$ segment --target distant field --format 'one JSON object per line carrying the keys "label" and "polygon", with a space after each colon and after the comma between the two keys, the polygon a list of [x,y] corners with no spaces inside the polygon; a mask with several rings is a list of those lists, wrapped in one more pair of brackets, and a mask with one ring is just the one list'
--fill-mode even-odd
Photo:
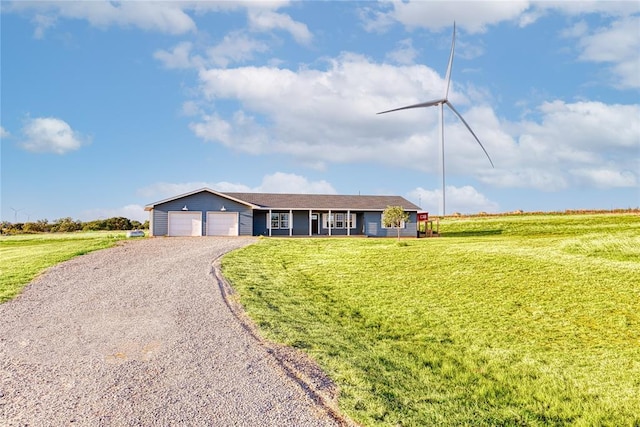
{"label": "distant field", "polygon": [[442,238],[404,240],[345,238],[311,239],[268,239],[225,256],[222,270],[238,292],[240,301],[268,338],[300,349],[311,355],[340,387],[340,408],[355,420],[369,426],[478,425],[585,425],[640,426],[640,215],[599,215],[526,215],[442,220]]}
{"label": "distant field", "polygon": [[19,292],[41,272],[47,268],[61,262],[92,251],[112,246],[119,240],[125,238],[125,232],[77,232],[75,233],[61,233],[29,234],[10,236],[0,236],[0,303],[4,302],[15,297]]}

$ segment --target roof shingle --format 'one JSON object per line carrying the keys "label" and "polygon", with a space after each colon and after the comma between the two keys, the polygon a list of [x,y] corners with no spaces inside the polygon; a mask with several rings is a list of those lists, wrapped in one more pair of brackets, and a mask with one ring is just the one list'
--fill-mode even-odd
{"label": "roof shingle", "polygon": [[267,209],[326,209],[345,210],[349,209],[354,210],[383,210],[390,206],[401,206],[404,210],[413,211],[421,210],[419,207],[402,197],[398,196],[360,195],[340,195],[306,194],[264,193],[249,193],[225,192],[226,195],[261,207]]}

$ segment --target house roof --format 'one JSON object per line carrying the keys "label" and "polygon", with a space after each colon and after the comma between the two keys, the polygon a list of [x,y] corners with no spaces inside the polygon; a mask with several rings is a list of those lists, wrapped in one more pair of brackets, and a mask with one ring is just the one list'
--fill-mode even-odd
{"label": "house roof", "polygon": [[157,205],[180,199],[186,197],[199,193],[204,192],[208,192],[215,195],[246,205],[253,208],[257,208],[259,207],[245,201],[237,199],[227,194],[215,191],[209,188],[201,188],[196,190],[165,199],[156,202],[145,206],[145,211],[149,211],[153,209]]}
{"label": "house roof", "polygon": [[151,210],[157,205],[182,198],[205,191],[245,205],[255,209],[291,209],[358,210],[382,211],[389,206],[400,206],[407,211],[420,211],[419,207],[400,196],[366,195],[343,195],[309,194],[261,193],[218,192],[207,188],[203,188],[194,191],[159,201],[145,206],[145,210]]}
{"label": "house roof", "polygon": [[382,211],[389,206],[401,206],[404,210],[416,211],[421,209],[401,196],[353,195],[300,194],[268,193],[224,193],[234,198],[245,201],[264,209],[326,209],[345,210],[349,209],[354,210],[378,210]]}

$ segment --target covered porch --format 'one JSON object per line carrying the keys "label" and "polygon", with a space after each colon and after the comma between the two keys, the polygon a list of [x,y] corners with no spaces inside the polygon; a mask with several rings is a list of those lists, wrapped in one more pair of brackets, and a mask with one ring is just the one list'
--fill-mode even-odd
{"label": "covered porch", "polygon": [[360,236],[364,235],[364,211],[346,210],[292,209],[287,210],[277,209],[269,209],[267,210],[254,211],[254,230],[257,235],[272,236],[350,236],[355,235]]}

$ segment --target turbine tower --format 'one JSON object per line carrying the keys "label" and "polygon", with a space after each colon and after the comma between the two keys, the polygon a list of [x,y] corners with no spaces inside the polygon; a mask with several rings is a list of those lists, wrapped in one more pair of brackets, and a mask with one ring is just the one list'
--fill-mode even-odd
{"label": "turbine tower", "polygon": [[441,182],[442,188],[442,197],[440,209],[441,216],[444,216],[446,211],[445,198],[445,155],[444,116],[444,105],[447,105],[463,123],[473,136],[484,152],[488,159],[492,167],[495,167],[488,153],[470,126],[455,108],[448,99],[452,67],[454,55],[456,27],[454,20],[453,29],[453,33],[451,49],[448,65],[445,77],[445,86],[444,95],[442,98],[430,101],[398,108],[377,113],[382,114],[403,110],[417,108],[423,108],[435,106],[439,106],[440,116],[440,134],[441,138],[440,151],[441,168],[442,174]]}

